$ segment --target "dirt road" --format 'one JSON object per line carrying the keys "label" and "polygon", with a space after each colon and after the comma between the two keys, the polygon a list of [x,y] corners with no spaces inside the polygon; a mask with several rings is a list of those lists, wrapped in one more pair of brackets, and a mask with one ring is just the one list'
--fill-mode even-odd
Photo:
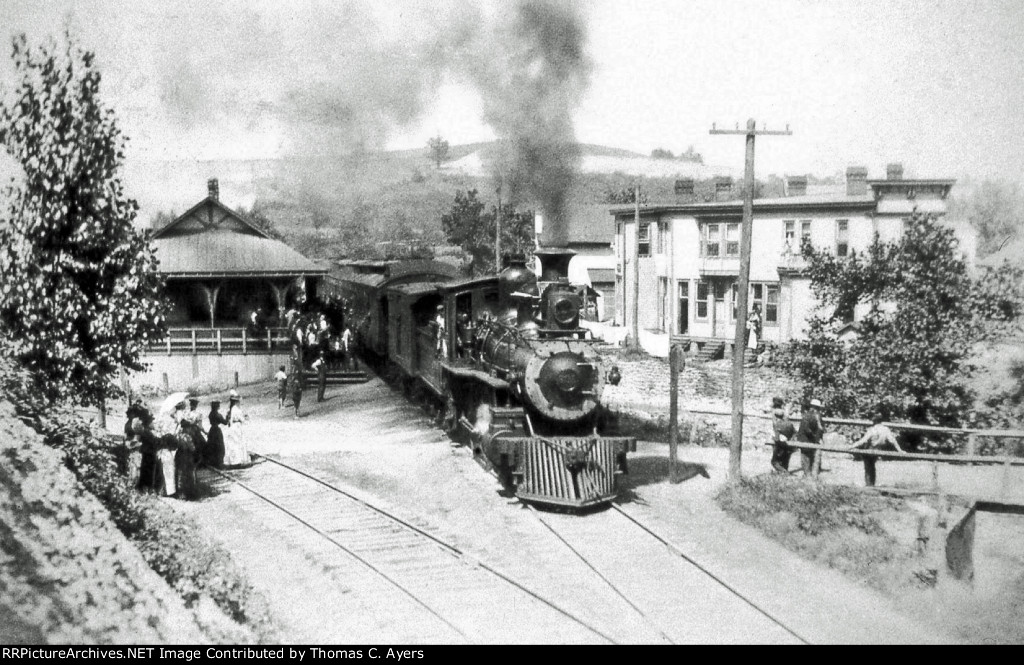
{"label": "dirt road", "polygon": [[[673,593],[635,599],[657,616],[653,624],[632,613],[595,575],[586,572],[571,554],[474,462],[468,450],[454,446],[416,409],[375,379],[367,384],[334,389],[326,403],[308,405],[308,413],[296,421],[290,409],[278,410],[269,384],[242,391],[252,448],[379,498],[397,510],[417,516],[447,532],[462,549],[501,565],[510,575],[556,594],[576,594],[587,619],[616,629],[615,642],[657,642],[660,627],[677,642],[789,642],[794,636],[771,628],[756,611],[721,612],[705,602],[713,582],[683,579],[664,559],[611,541],[603,555],[613,571],[630,573],[623,586],[648,584],[669,573]],[[656,528],[745,595],[813,643],[945,642],[950,640],[900,615],[884,598],[830,571],[801,559],[719,511],[710,497],[724,477],[727,451],[716,449],[686,449],[682,456],[692,464],[693,477],[677,486],[665,482],[665,447],[642,443],[632,463],[624,507]],[[272,517],[243,491],[233,487],[197,503],[174,503],[225,543],[273,605],[285,641],[317,643],[382,641],[419,642],[461,641],[429,621],[410,613],[406,606],[323,553],[323,545],[313,543],[303,529]],[[511,611],[508,628],[497,641],[600,642],[594,636],[545,634],[532,625],[539,617]],[[570,522],[584,550],[601,542],[602,523],[612,520],[599,514],[590,522]],[[756,452],[746,463],[759,464]]]}

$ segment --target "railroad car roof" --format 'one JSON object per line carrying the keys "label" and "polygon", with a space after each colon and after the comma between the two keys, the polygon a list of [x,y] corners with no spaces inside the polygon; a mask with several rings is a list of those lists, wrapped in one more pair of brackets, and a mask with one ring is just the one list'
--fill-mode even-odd
{"label": "railroad car roof", "polygon": [[497,284],[499,278],[495,275],[487,275],[489,276],[478,277],[455,281],[447,282],[439,284],[437,288],[444,292],[459,291],[480,286],[486,286],[492,284]]}
{"label": "railroad car roof", "polygon": [[429,282],[417,282],[401,284],[392,286],[387,289],[388,293],[396,292],[405,296],[417,296],[427,294],[435,294],[439,293],[440,284],[436,282],[433,281]]}
{"label": "railroad car roof", "polygon": [[340,286],[345,283],[349,283],[363,287],[374,288],[378,287],[387,279],[383,274],[373,273],[357,273],[349,271],[333,271],[327,277],[325,281],[331,284]]}

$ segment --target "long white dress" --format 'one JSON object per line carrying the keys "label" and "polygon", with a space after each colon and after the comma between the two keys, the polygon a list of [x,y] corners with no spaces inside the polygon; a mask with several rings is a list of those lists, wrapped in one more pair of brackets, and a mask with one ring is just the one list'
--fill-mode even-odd
{"label": "long white dress", "polygon": [[225,451],[223,463],[226,466],[232,466],[247,465],[251,462],[245,440],[245,423],[247,417],[239,406],[235,405],[230,411],[228,418],[228,425],[222,428],[224,439],[224,447]]}

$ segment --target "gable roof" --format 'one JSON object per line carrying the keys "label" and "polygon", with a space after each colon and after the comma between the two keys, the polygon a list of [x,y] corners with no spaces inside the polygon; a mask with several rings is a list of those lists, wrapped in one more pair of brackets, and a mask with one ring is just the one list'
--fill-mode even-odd
{"label": "gable roof", "polygon": [[227,223],[228,227],[237,232],[250,233],[269,239],[269,235],[259,229],[256,225],[215,198],[207,197],[167,225],[154,232],[153,239],[157,239],[165,236],[176,235],[184,232],[217,228]]}
{"label": "gable roof", "polygon": [[246,276],[285,277],[326,274],[327,270],[304,256],[286,244],[271,237],[242,216],[212,197],[207,197],[185,213],[155,233],[151,241],[159,263],[159,272],[165,275],[183,277],[213,277]]}

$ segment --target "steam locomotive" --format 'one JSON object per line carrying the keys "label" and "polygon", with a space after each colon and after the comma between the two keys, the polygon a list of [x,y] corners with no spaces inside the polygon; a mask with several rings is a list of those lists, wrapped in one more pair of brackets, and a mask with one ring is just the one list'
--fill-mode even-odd
{"label": "steam locomotive", "polygon": [[635,450],[635,438],[603,436],[610,419],[600,397],[607,382],[617,383],[620,374],[597,354],[589,331],[579,325],[584,296],[568,280],[568,264],[575,252],[567,249],[549,248],[536,251],[542,269],[539,277],[519,259],[497,275],[462,280],[440,275],[437,269],[423,266],[419,277],[400,269],[403,279],[366,292],[366,280],[335,280],[337,288],[363,289],[362,309],[354,311],[362,351],[396,377],[408,394],[423,398],[452,436],[467,438],[475,452],[486,458],[523,501],[577,508],[610,502],[616,495],[616,475],[627,472],[626,453]]}

